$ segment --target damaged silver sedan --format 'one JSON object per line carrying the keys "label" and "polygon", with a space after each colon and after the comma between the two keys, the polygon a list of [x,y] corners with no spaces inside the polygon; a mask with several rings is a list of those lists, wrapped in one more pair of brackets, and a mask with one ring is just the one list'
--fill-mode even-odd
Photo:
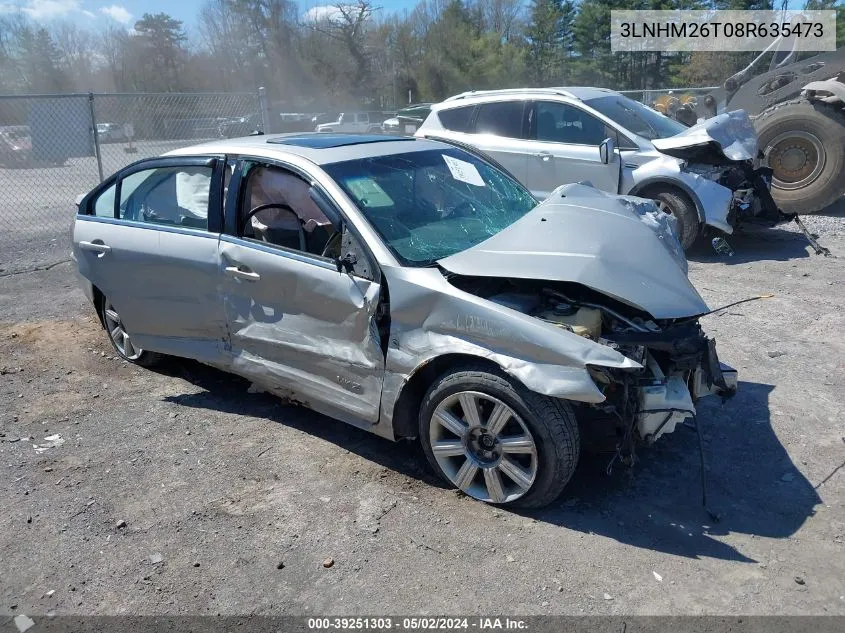
{"label": "damaged silver sedan", "polygon": [[732,395],[737,373],[720,363],[697,318],[709,310],[686,276],[686,261],[669,217],[648,200],[610,195],[580,184],[558,188],[541,204],[512,177],[477,155],[441,142],[408,138],[319,134],[246,138],[195,146],[126,167],[81,200],[73,234],[73,253],[86,291],[119,355],[144,366],[164,354],[191,358],[246,377],[271,393],[393,440],[418,438],[435,472],[470,496],[491,503],[539,507],[556,499],[574,472],[584,437],[597,433],[610,436],[618,453],[629,456],[638,442],[650,443],[695,414],[695,400],[708,394]]}

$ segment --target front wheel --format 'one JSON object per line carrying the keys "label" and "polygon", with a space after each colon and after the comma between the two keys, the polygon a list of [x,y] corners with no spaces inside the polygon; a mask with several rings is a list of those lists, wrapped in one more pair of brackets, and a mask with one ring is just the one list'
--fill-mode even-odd
{"label": "front wheel", "polygon": [[655,201],[659,209],[666,213],[672,214],[678,220],[678,237],[683,249],[688,250],[696,241],[700,232],[700,223],[698,213],[695,205],[689,197],[682,193],[673,189],[653,188],[641,194]]}
{"label": "front wheel", "polygon": [[438,475],[473,498],[493,504],[527,507],[543,507],[558,497],[574,472],[580,452],[580,437],[573,411],[565,401],[536,394],[517,383],[484,367],[469,365],[445,374],[432,385],[422,402],[419,420],[421,444],[429,462]]}
{"label": "front wheel", "polygon": [[123,324],[121,317],[108,298],[103,298],[100,305],[100,315],[102,323],[114,348],[122,359],[144,367],[149,367],[160,361],[161,355],[157,353],[144,350],[133,343]]}

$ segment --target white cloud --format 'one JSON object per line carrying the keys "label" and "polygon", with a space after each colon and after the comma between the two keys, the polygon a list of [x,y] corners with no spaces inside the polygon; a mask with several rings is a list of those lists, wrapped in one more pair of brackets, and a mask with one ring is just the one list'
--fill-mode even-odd
{"label": "white cloud", "polygon": [[318,6],[315,6],[308,10],[303,16],[304,20],[310,22],[318,22],[336,20],[341,14],[341,12],[337,6],[327,5],[322,5]]}
{"label": "white cloud", "polygon": [[62,17],[72,13],[80,11],[80,4],[79,0],[30,0],[27,4],[20,9],[34,20],[42,20]]}
{"label": "white cloud", "polygon": [[124,7],[119,5],[110,5],[110,6],[99,8],[100,13],[106,15],[123,24],[129,24],[133,18],[132,14]]}
{"label": "white cloud", "polygon": [[23,2],[6,2],[0,3],[0,14],[22,13],[37,21],[49,20],[79,14],[92,18],[97,17],[92,12],[81,8],[81,0],[27,0]]}

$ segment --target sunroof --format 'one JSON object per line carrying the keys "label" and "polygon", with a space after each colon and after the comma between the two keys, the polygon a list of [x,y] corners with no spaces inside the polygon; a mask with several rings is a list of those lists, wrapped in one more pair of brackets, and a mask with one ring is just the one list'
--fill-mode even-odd
{"label": "sunroof", "polygon": [[317,149],[324,149],[341,147],[353,145],[392,141],[414,141],[414,137],[394,136],[375,134],[345,134],[318,133],[314,134],[276,137],[268,139],[266,143],[275,144],[284,144]]}

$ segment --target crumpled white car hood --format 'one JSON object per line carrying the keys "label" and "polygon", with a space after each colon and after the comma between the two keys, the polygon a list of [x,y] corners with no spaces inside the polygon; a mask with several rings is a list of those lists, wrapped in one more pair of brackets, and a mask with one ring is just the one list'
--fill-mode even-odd
{"label": "crumpled white car hood", "polygon": [[727,159],[738,161],[754,159],[758,151],[758,138],[750,119],[743,109],[720,114],[696,124],[680,134],[664,139],[655,139],[651,142],[658,151],[679,158],[692,157],[686,150],[695,150],[704,149],[709,145],[715,145]]}

